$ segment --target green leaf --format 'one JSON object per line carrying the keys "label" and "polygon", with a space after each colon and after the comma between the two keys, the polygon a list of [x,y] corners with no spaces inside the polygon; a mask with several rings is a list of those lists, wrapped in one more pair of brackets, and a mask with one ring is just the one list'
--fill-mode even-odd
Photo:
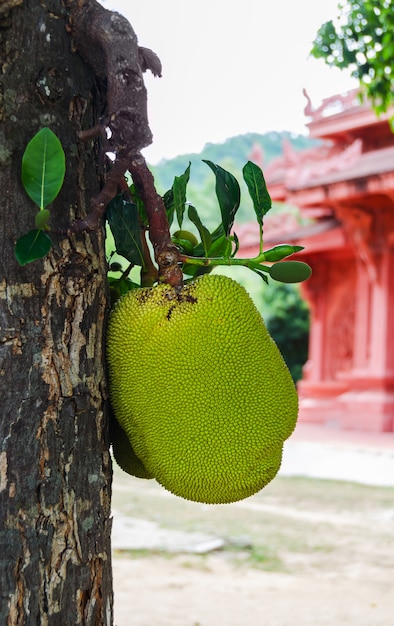
{"label": "green leaf", "polygon": [[259,270],[255,268],[251,268],[253,272],[260,276],[267,285],[268,283],[268,279],[266,275],[263,271],[259,271]]}
{"label": "green leaf", "polygon": [[225,234],[223,226],[223,224],[220,224],[211,234],[212,241],[214,241],[219,238],[220,238]]}
{"label": "green leaf", "polygon": [[198,244],[198,240],[194,233],[184,229],[180,229],[182,230],[177,230],[173,235],[174,238],[182,240],[186,240],[190,243],[192,248]]}
{"label": "green leaf", "polygon": [[[204,256],[214,257],[218,257],[222,256],[226,258],[231,255],[231,249],[232,247],[231,242],[235,238],[232,236],[230,237],[224,234],[224,229],[221,223],[214,231],[210,233],[211,245],[208,251],[208,256],[206,253],[202,242],[193,248],[193,256],[199,257]],[[219,244],[216,247],[216,242]]]}
{"label": "green leaf", "polygon": [[[227,234],[226,236],[224,232],[223,224],[220,224],[214,231],[210,233],[211,240],[212,244],[218,239],[222,238],[223,236],[227,238]],[[202,245],[201,243],[196,247],[194,249],[194,256],[203,256],[204,252],[204,250]]]}
{"label": "green leaf", "polygon": [[391,0],[381,0],[377,2],[373,0],[349,0],[338,5],[339,14],[335,20],[327,22],[320,27],[315,38],[311,52],[316,58],[321,58],[329,65],[350,71],[350,75],[359,81],[362,93],[372,102],[373,109],[379,114],[389,109],[390,105],[394,103],[394,94],[392,76],[392,69],[394,65],[394,50],[392,34],[394,22],[394,14]]}
{"label": "green leaf", "polygon": [[177,230],[172,236],[172,241],[175,245],[179,247],[183,253],[189,256],[193,256],[194,247],[198,245],[198,241],[195,235],[189,231],[185,230]]}
{"label": "green leaf", "polygon": [[143,225],[148,226],[148,218],[147,218],[145,205],[142,199],[139,194],[137,189],[133,183],[129,188],[131,196],[132,201],[137,207],[138,214],[140,221]]}
{"label": "green leaf", "polygon": [[243,168],[243,176],[249,192],[250,197],[251,197],[258,222],[262,228],[263,222],[263,217],[272,208],[272,201],[267,189],[263,173],[260,167],[250,161],[248,161]]}
{"label": "green leaf", "polygon": [[128,291],[139,288],[140,286],[129,278],[121,276],[121,277],[117,279],[112,276],[108,276],[108,283],[110,287],[117,290],[119,294],[119,297],[126,294]]}
{"label": "green leaf", "polygon": [[226,235],[229,235],[234,222],[235,215],[240,205],[240,187],[235,177],[229,172],[219,166],[208,160],[204,160],[202,161],[208,165],[215,175],[216,179],[216,185],[215,189],[221,211],[223,228]]}
{"label": "green leaf", "polygon": [[230,238],[224,235],[212,242],[212,244],[208,252],[208,256],[211,258],[221,258],[219,257],[228,258],[231,256],[232,248],[232,243]]}
{"label": "green leaf", "polygon": [[171,189],[166,192],[165,193],[162,197],[166,211],[167,218],[169,225],[170,226],[171,226],[173,222],[175,205],[174,204],[174,198],[173,189]]}
{"label": "green leaf", "polygon": [[42,209],[36,214],[35,219],[35,224],[36,228],[42,230],[46,230],[48,227],[48,223],[50,216],[50,211],[47,209]]}
{"label": "green leaf", "polygon": [[48,128],[43,128],[33,137],[26,147],[22,160],[22,183],[28,195],[39,208],[42,209],[52,202],[57,196],[62,186],[65,173],[65,157],[63,149],[59,140],[55,134]]}
{"label": "green leaf", "polygon": [[211,265],[201,266],[189,264],[185,263],[182,267],[182,272],[190,277],[194,280],[196,278],[205,274],[208,274],[212,272],[215,267]]}
{"label": "green leaf", "polygon": [[144,266],[140,226],[138,212],[136,204],[124,201],[121,195],[117,195],[109,204],[106,211],[106,216],[114,238],[117,253],[125,258],[134,265]]}
{"label": "green leaf", "polygon": [[190,176],[190,172],[191,162],[190,162],[184,173],[180,176],[175,176],[173,186],[172,185],[173,197],[174,209],[176,213],[179,226],[182,229],[183,217],[185,209],[186,197],[186,191]]}
{"label": "green leaf", "polygon": [[172,242],[179,248],[182,253],[192,257],[193,254],[193,245],[188,240],[176,238],[177,237],[172,237]]}
{"label": "green leaf", "polygon": [[239,250],[240,244],[237,234],[234,232],[231,238],[230,238],[233,242],[235,245],[234,249],[231,255],[233,257],[235,257]]}
{"label": "green leaf", "polygon": [[203,243],[204,251],[206,257],[208,256],[208,252],[211,246],[212,242],[211,236],[208,229],[203,225],[194,206],[189,205],[188,212],[188,216],[191,221],[196,227],[200,235],[202,243]]}
{"label": "green leaf", "polygon": [[18,239],[15,245],[15,255],[18,262],[21,266],[23,266],[35,260],[43,257],[47,255],[51,248],[51,239],[42,229],[34,229]]}
{"label": "green leaf", "polygon": [[308,264],[298,261],[284,261],[273,264],[269,271],[272,279],[285,283],[296,283],[305,281],[312,275],[312,269]]}

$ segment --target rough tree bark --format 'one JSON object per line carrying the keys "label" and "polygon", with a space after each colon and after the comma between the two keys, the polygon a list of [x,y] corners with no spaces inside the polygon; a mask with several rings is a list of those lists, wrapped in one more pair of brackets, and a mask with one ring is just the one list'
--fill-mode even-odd
{"label": "rough tree bark", "polygon": [[52,236],[53,248],[49,256],[24,267],[18,267],[13,250],[15,240],[33,228],[36,209],[23,190],[20,178],[21,156],[28,141],[41,127],[48,126],[59,136],[65,150],[67,170],[64,187],[51,208],[52,225],[64,230],[76,218],[83,218],[88,211],[90,198],[99,192],[100,174],[97,144],[76,142],[76,131],[96,125],[101,111],[101,95],[91,70],[70,48],[70,37],[66,30],[66,8],[61,0],[0,0],[0,391],[0,625],[81,625],[112,624],[112,595],[110,533],[111,462],[108,451],[103,336],[107,304],[103,230],[64,237]]}

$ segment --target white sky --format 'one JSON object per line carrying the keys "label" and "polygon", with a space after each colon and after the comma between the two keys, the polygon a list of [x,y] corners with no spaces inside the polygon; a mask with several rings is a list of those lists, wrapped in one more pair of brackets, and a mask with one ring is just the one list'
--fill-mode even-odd
{"label": "white sky", "polygon": [[149,118],[154,137],[153,145],[143,151],[150,163],[188,152],[199,152],[206,143],[222,142],[229,137],[244,133],[288,130],[306,134],[303,111],[306,101],[302,93],[303,86],[307,89],[314,105],[318,105],[322,98],[344,91],[357,85],[347,74],[327,67],[322,60],[308,58],[312,42],[319,27],[323,22],[335,17],[339,0],[141,0],[135,3],[128,0],[100,0],[105,7],[122,13],[128,18],[137,34],[140,44],[153,49],[160,56],[163,66],[163,78],[153,78],[149,71],[144,76],[149,95]]}

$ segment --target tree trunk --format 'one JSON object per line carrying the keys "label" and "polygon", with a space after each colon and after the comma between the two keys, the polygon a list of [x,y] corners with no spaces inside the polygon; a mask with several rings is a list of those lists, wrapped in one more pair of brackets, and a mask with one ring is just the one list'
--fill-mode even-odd
{"label": "tree trunk", "polygon": [[51,235],[54,248],[46,258],[21,267],[17,264],[13,249],[15,241],[34,227],[34,216],[37,210],[21,185],[21,158],[27,143],[40,128],[48,126],[58,135],[66,154],[66,176],[64,186],[51,208],[51,226],[56,229],[66,228],[74,218],[85,217],[91,197],[98,193],[100,178],[96,145],[76,143],[76,130],[95,125],[99,112],[100,94],[91,71],[73,50],[66,28],[67,16],[62,0],[0,0],[0,382],[1,396],[0,431],[0,625],[112,625],[112,591],[110,533],[111,464],[108,447],[103,336],[107,304],[103,231],[66,237]]}

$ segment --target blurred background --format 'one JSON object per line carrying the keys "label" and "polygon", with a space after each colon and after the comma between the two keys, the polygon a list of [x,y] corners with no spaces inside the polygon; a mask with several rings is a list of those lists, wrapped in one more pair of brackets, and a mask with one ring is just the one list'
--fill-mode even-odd
{"label": "blurred background", "polygon": [[[121,0],[102,0],[104,6],[127,15],[142,45],[153,48],[163,61],[163,78],[145,75],[154,143],[143,152],[153,170],[159,193],[164,193],[192,162],[188,198],[209,228],[220,221],[212,173],[201,159],[215,161],[242,181],[242,166],[250,159],[262,167],[274,205],[264,224],[265,246],[286,242],[305,247],[299,258],[311,264],[313,275],[304,285],[264,284],[259,277],[239,267],[230,273],[248,289],[284,356],[300,394],[300,418],[295,432],[285,445],[282,467],[277,478],[259,494],[237,504],[213,507],[184,501],[166,492],[154,482],[135,479],[114,468],[114,534],[115,613],[117,626],[153,624],[203,626],[261,624],[274,626],[291,624],[379,626],[392,624],[394,548],[394,332],[390,314],[394,301],[394,136],[391,129],[393,89],[378,91],[392,82],[394,50],[389,39],[394,12],[390,0],[347,4],[347,13],[338,9],[336,0],[321,2],[207,0],[128,3]],[[242,201],[234,229],[241,241],[240,256],[255,256],[259,243],[251,202],[242,186]],[[360,79],[368,87],[375,98],[359,99]],[[310,55],[320,31],[320,54],[325,60]],[[335,26],[321,30],[321,25],[332,20]],[[367,48],[359,47],[364,36]]]}

